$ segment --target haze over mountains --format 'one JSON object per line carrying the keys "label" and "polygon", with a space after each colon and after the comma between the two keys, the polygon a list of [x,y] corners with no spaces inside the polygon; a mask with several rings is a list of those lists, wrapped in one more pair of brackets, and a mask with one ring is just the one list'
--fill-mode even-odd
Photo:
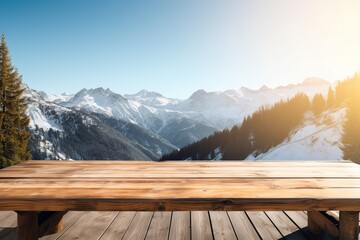
{"label": "haze over mountains", "polygon": [[98,88],[94,89],[83,89],[74,95],[56,95],[29,89],[26,94],[30,102],[28,112],[31,118],[30,130],[33,136],[30,142],[34,159],[157,159],[164,154],[207,136],[215,132],[242,122],[243,118],[252,113],[264,105],[271,105],[277,102],[295,96],[298,92],[303,92],[311,98],[317,93],[321,93],[325,96],[331,83],[317,78],[307,78],[302,84],[283,86],[273,89],[264,86],[257,90],[253,90],[243,87],[239,89],[220,92],[208,92],[201,90],[194,92],[189,98],[184,100],[169,98],[155,92],[143,90],[135,94],[128,94],[122,95],[113,92],[109,89]]}

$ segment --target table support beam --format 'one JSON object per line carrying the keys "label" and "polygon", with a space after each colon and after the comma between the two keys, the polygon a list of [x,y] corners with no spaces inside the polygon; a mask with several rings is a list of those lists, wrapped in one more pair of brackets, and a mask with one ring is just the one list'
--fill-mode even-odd
{"label": "table support beam", "polygon": [[359,212],[357,211],[340,211],[339,215],[339,232],[340,230],[339,236],[339,240],[358,240],[359,230]]}
{"label": "table support beam", "polygon": [[39,227],[38,222],[38,212],[36,211],[28,211],[24,212],[17,212],[18,235],[18,240],[37,240],[38,238]]}
{"label": "table support beam", "polygon": [[324,212],[312,211],[308,211],[308,228],[311,233],[312,234],[316,236],[317,235],[321,235],[324,231],[334,238],[338,237],[339,235],[339,230],[337,226],[337,221],[331,217],[329,216]]}
{"label": "table support beam", "polygon": [[47,235],[56,233],[62,229],[62,219],[66,212],[67,211],[55,212],[45,211],[41,212],[33,211],[17,211],[18,233],[18,240],[34,240]]}

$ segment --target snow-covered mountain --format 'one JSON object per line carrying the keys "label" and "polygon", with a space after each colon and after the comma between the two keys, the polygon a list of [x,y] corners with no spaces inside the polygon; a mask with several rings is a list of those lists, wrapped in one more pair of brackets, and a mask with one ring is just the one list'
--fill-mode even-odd
{"label": "snow-covered mountain", "polygon": [[[30,128],[33,133],[32,144],[38,158],[55,158],[92,159],[96,158],[119,159],[155,159],[163,154],[203,138],[215,132],[242,122],[243,118],[264,105],[271,105],[279,101],[291,98],[301,91],[311,97],[318,93],[326,94],[330,84],[324,80],[313,78],[308,78],[302,84],[283,86],[273,89],[264,86],[257,90],[253,90],[243,87],[236,90],[229,90],[222,92],[207,92],[203,90],[196,91],[187,99],[183,100],[164,97],[159,93],[143,90],[135,94],[121,95],[110,90],[101,88],[91,89],[83,89],[75,94],[67,94],[57,95],[31,90],[27,91],[30,104],[28,111],[31,118]],[[119,153],[110,156],[110,153],[99,155],[89,149],[97,148],[102,149],[108,144],[112,147],[111,151]],[[128,155],[122,155],[115,149],[127,149]],[[87,149],[79,154],[80,148]],[[99,139],[104,141],[98,146]],[[117,144],[124,146],[119,148]]]}
{"label": "snow-covered mountain", "polygon": [[[171,106],[171,109],[186,112],[196,112],[199,119],[203,119],[218,129],[229,127],[241,122],[243,118],[251,114],[261,106],[270,106],[281,100],[285,100],[292,97],[301,92],[304,93],[310,97],[310,99],[317,93],[322,93],[325,97],[331,83],[324,80],[313,78],[306,78],[303,83],[295,85],[290,85],[273,89],[264,86],[257,90],[253,90],[243,87],[237,90],[229,90],[222,92],[207,92],[203,90],[199,90],[192,95],[189,99],[180,102],[176,105]],[[311,82],[315,83],[312,86]]]}
{"label": "snow-covered mountain", "polygon": [[[98,88],[96,89],[83,89],[67,101],[60,102],[59,104],[65,107],[85,111],[89,113],[95,112],[110,117],[126,121],[137,125],[157,134],[159,134],[167,139],[176,146],[181,147],[195,140],[198,140],[214,132],[218,129],[210,125],[205,121],[201,121],[192,117],[196,113],[183,112],[170,108],[166,108],[165,106],[176,104],[180,100],[168,99],[156,93],[152,92],[142,91],[137,94],[131,95],[127,95],[129,99],[108,89]],[[176,126],[171,129],[172,133],[170,139],[164,136],[168,133],[169,125],[173,125],[175,119],[187,119],[187,128],[182,129],[180,133]],[[173,138],[179,134],[183,135],[181,142]],[[198,136],[194,139],[194,135]],[[144,104],[149,102],[149,105]]]}
{"label": "snow-covered mountain", "polygon": [[216,129],[223,129],[234,125],[242,121],[244,117],[252,113],[260,107],[264,105],[271,105],[279,101],[295,96],[297,93],[302,92],[306,94],[311,98],[317,93],[326,94],[329,87],[330,83],[324,80],[315,78],[306,78],[302,84],[284,86],[273,89],[267,87],[263,87],[258,90],[253,90],[243,87],[237,90],[229,90],[222,92],[207,92],[204,90],[198,90],[185,100],[174,99],[165,97],[158,93],[143,90],[135,94],[122,96],[107,89],[100,88],[94,89],[83,89],[72,97],[59,103],[63,106],[90,111],[125,120],[144,127],[158,133],[171,122],[175,119],[184,118],[191,120],[196,120],[206,126],[212,127]]}
{"label": "snow-covered mountain", "polygon": [[142,104],[147,106],[158,107],[158,108],[164,106],[171,104],[176,104],[181,100],[175,99],[167,98],[158,93],[152,91],[148,91],[143,89],[139,92],[134,94],[125,94],[124,97],[130,100],[136,101]]}
{"label": "snow-covered mountain", "polygon": [[32,136],[29,144],[34,159],[96,159],[100,160],[105,159],[130,159],[155,160],[164,154],[177,148],[165,139],[150,131],[134,124],[118,119],[114,120],[105,115],[101,115],[68,108],[52,102],[47,102],[40,94],[33,90],[27,89],[26,94],[29,103],[28,112],[30,119],[30,131]]}
{"label": "snow-covered mountain", "polygon": [[252,155],[248,156],[246,160],[341,160],[343,155],[341,148],[341,139],[343,122],[344,122],[346,114],[346,108],[331,109],[324,112],[319,116],[314,116],[312,113],[307,115],[302,125],[295,129],[284,142],[271,149],[270,150],[255,157]]}

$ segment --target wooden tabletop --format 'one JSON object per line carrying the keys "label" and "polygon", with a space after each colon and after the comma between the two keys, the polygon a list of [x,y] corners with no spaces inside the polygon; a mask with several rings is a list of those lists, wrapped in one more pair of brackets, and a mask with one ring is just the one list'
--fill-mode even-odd
{"label": "wooden tabletop", "polygon": [[301,162],[254,162],[234,161],[212,162],[183,162],[101,161],[28,161],[21,164],[0,170],[0,210],[33,211],[56,211],[79,210],[121,211],[128,210],[145,211],[164,210],[169,211],[188,210],[325,210],[360,211],[360,166],[350,162],[328,162],[324,161],[314,162],[307,161]]}

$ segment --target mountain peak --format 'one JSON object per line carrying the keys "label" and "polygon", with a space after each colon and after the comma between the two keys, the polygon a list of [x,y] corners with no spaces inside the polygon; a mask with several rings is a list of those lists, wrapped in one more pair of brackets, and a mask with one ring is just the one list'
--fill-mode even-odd
{"label": "mountain peak", "polygon": [[142,90],[134,94],[133,96],[148,98],[155,97],[164,97],[161,94],[153,91],[145,90],[147,89],[142,89]]}
{"label": "mountain peak", "polygon": [[200,89],[198,90],[191,95],[189,99],[195,99],[200,98],[206,95],[208,92],[207,93],[204,89]]}
{"label": "mountain peak", "polygon": [[319,86],[327,85],[331,84],[327,81],[323,79],[315,77],[309,77],[307,78],[303,81],[301,85],[306,86]]}
{"label": "mountain peak", "polygon": [[271,89],[266,85],[265,84],[263,85],[259,88],[259,91],[267,91]]}

